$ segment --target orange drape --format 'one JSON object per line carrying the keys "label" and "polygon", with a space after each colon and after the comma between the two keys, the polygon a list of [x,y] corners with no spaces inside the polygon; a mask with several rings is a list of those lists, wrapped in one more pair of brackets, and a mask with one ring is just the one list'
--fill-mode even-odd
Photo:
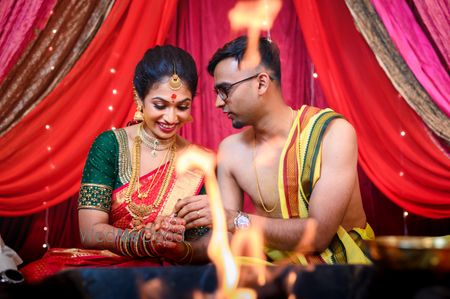
{"label": "orange drape", "polygon": [[177,6],[177,0],[121,0],[116,2],[107,19],[83,55],[71,71],[47,97],[15,127],[0,138],[0,216],[16,216],[34,213],[66,200],[78,190],[82,170],[89,147],[96,135],[105,129],[123,126],[132,115],[134,108],[132,97],[132,75],[137,62],[148,48],[163,43]]}

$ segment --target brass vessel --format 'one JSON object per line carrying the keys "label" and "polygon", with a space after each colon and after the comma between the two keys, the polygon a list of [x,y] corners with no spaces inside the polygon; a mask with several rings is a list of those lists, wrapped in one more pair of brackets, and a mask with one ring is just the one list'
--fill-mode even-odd
{"label": "brass vessel", "polygon": [[396,236],[382,236],[378,237],[373,240],[366,241],[367,249],[370,257],[374,263],[390,269],[405,270],[410,269],[438,271],[450,271],[450,234],[449,236],[435,237]]}

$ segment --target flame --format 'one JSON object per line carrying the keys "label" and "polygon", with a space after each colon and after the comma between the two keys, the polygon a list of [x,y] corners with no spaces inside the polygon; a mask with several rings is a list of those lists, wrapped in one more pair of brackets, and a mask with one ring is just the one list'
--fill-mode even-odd
{"label": "flame", "polygon": [[255,290],[248,288],[239,288],[232,293],[234,294],[231,294],[230,298],[237,299],[255,299],[257,298],[257,294]]}
{"label": "flame", "polygon": [[[244,230],[240,230],[235,233],[232,240],[232,251],[235,256],[241,256],[241,255],[253,257],[258,259],[261,261],[265,261],[265,256],[263,250],[264,244],[261,230],[254,227]],[[264,262],[256,262],[254,265],[250,266],[252,270],[256,271],[257,277],[257,283],[261,286],[266,283],[266,279],[265,272],[266,268]]]}
{"label": "flame", "polygon": [[292,271],[287,275],[286,282],[287,287],[286,285],[287,292],[289,295],[288,299],[295,298],[295,294],[293,294],[293,287],[297,279],[297,273],[293,271]]}
{"label": "flame", "polygon": [[244,69],[248,68],[250,69],[259,65],[260,61],[260,55],[258,49],[258,41],[261,30],[268,30],[271,28],[274,21],[281,8],[282,3],[281,0],[255,0],[251,1],[241,1],[237,2],[234,8],[230,10],[228,15],[232,29],[236,31],[243,29],[247,29],[248,43],[246,52],[240,65]]}
{"label": "flame", "polygon": [[218,293],[222,294],[226,297],[230,297],[234,290],[236,289],[239,277],[239,271],[230,249],[228,239],[227,223],[215,173],[215,165],[216,163],[215,154],[211,153],[205,154],[205,152],[195,148],[190,148],[180,155],[177,160],[176,170],[179,174],[191,169],[197,168],[204,172],[205,176],[205,185],[211,211],[212,215],[212,233],[208,249],[208,255],[215,265],[217,271],[219,288]]}

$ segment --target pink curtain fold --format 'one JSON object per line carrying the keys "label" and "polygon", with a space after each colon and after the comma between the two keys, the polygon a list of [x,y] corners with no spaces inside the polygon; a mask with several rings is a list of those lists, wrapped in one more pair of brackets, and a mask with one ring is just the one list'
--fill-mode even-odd
{"label": "pink curtain fold", "polygon": [[20,56],[20,55],[29,43],[35,36],[37,31],[42,30],[46,24],[57,1],[55,0],[36,0],[32,1],[24,0],[1,0],[0,5],[0,82],[2,81],[10,69]]}
{"label": "pink curtain fold", "polygon": [[[406,1],[402,0],[371,0],[371,1],[396,47],[415,76],[436,104],[446,115],[450,117],[450,76],[440,61],[433,47],[419,25]],[[447,22],[440,22],[439,25],[442,26],[441,31],[450,32],[450,25],[447,18]],[[447,47],[450,41],[446,41]]]}
{"label": "pink curtain fold", "polygon": [[414,0],[413,2],[425,26],[436,46],[443,59],[441,60],[448,72],[450,64],[450,1],[446,0]]}

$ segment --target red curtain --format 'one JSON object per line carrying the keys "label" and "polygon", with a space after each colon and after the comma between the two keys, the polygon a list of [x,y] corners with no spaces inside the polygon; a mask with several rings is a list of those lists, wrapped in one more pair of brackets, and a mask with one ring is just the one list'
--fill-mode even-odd
{"label": "red curtain", "polygon": [[406,210],[425,217],[436,218],[450,217],[450,160],[433,142],[426,128],[420,119],[398,94],[378,64],[373,54],[354,26],[353,21],[344,1],[295,0],[295,2],[305,40],[313,61],[317,68],[320,81],[329,104],[332,108],[346,116],[356,129],[359,141],[359,161],[365,171],[378,188],[394,202]]}
{"label": "red curtain", "polygon": [[107,128],[123,126],[131,117],[134,109],[132,98],[132,75],[136,64],[148,47],[163,43],[177,6],[177,1],[152,0],[140,1],[121,0],[116,2],[107,19],[86,51],[71,71],[49,95],[15,127],[0,138],[0,216],[19,216],[38,212],[66,200],[78,191],[83,167],[89,147],[96,135]]}
{"label": "red curtain", "polygon": [[[223,138],[239,131],[232,128],[231,123],[221,110],[215,107],[216,96],[213,90],[213,78],[206,72],[207,64],[215,51],[229,41],[246,32],[232,32],[228,18],[228,11],[233,8],[237,1],[233,0],[223,1],[204,1],[180,1],[177,11],[176,22],[168,36],[168,43],[177,45],[192,54],[197,64],[199,75],[199,81],[198,94],[195,99],[192,110],[194,122],[183,127],[181,133],[186,139],[213,149],[217,149],[218,145]],[[271,30],[271,38],[280,47],[281,64],[283,76],[282,89],[287,103],[296,109],[304,104],[315,105],[321,107],[327,106],[322,92],[317,80],[313,79],[313,66],[306,49],[293,1],[284,1],[282,8],[277,17]],[[245,196],[244,209],[250,213],[254,208],[248,196]],[[267,31],[260,34],[267,36]]]}
{"label": "red curtain", "polygon": [[[187,139],[213,149],[217,149],[219,142],[227,136],[238,131],[232,128],[231,123],[220,109],[215,108],[215,94],[213,90],[213,79],[206,71],[208,62],[216,50],[230,40],[247,32],[232,32],[228,18],[228,11],[233,8],[237,1],[233,0],[223,1],[180,1],[174,25],[168,37],[168,43],[177,45],[192,54],[197,64],[199,75],[199,81],[198,94],[194,101],[192,112],[194,122],[183,127],[181,134]],[[283,75],[282,89],[288,105],[297,108],[304,104],[311,104],[322,107],[326,106],[325,100],[316,80],[312,76],[312,63],[307,52],[293,2],[284,0],[282,8],[275,21],[271,33],[271,38],[280,48],[281,64]],[[267,32],[260,33],[266,37]]]}

